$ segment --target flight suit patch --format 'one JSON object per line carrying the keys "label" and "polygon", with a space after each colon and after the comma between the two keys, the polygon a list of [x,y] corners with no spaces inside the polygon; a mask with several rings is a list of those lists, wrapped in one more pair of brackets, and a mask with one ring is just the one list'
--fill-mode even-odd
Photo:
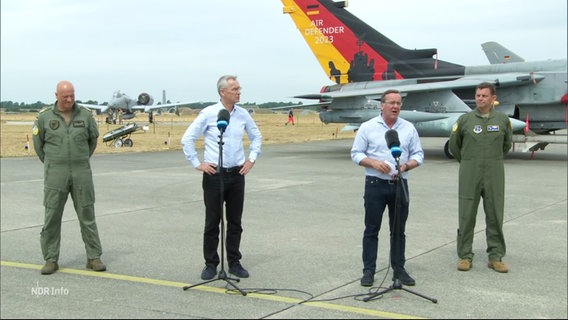
{"label": "flight suit patch", "polygon": [[85,126],[85,122],[82,120],[78,120],[73,123],[73,127],[82,128],[86,127]]}
{"label": "flight suit patch", "polygon": [[458,126],[457,121],[453,126],[452,128],[452,132],[456,132],[458,128]]}
{"label": "flight suit patch", "polygon": [[60,124],[58,120],[50,120],[50,121],[49,125],[52,130],[55,130],[59,128]]}
{"label": "flight suit patch", "polygon": [[39,133],[39,129],[35,124],[32,129],[33,136],[34,135],[38,135]]}
{"label": "flight suit patch", "polygon": [[474,126],[473,132],[477,134],[478,134],[482,132],[482,127],[481,125],[478,125]]}
{"label": "flight suit patch", "polygon": [[488,125],[487,127],[487,131],[490,132],[499,132],[500,130],[498,125]]}

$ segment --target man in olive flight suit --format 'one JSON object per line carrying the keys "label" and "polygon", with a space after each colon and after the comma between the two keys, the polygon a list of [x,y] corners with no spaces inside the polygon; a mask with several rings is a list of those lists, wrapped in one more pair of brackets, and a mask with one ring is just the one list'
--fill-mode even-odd
{"label": "man in olive flight suit", "polygon": [[82,237],[87,255],[87,263],[86,267],[95,271],[105,271],[106,267],[100,259],[102,250],[95,218],[94,204],[95,198],[90,159],[95,150],[99,134],[96,122],[90,110],[76,105],[73,85],[68,81],[62,81],[57,84],[55,93],[57,100],[54,106],[43,109],[39,114],[33,126],[33,140],[34,148],[39,158],[44,164],[44,196],[45,216],[44,225],[41,232],[40,241],[45,264],[41,270],[41,274],[51,274],[57,272],[61,238],[61,223],[65,204],[70,192],[80,225]]}
{"label": "man in olive flight suit", "polygon": [[475,98],[477,108],[460,117],[452,129],[449,145],[451,154],[460,162],[459,175],[459,226],[457,238],[457,251],[459,259],[458,270],[467,271],[471,269],[473,256],[472,248],[476,218],[480,197],[483,197],[483,206],[485,211],[487,251],[489,260],[488,267],[502,273],[508,272],[508,266],[501,261],[506,252],[506,248],[503,230],[505,177],[503,160],[506,153],[512,148],[512,126],[508,116],[493,109],[496,98],[496,90],[493,84],[485,82],[477,85]]}

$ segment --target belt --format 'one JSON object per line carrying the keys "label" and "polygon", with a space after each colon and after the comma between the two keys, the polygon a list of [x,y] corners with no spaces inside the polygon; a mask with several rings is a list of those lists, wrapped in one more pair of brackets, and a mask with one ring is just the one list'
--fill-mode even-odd
{"label": "belt", "polygon": [[391,179],[387,180],[372,176],[366,176],[366,183],[370,183],[373,184],[377,183],[386,184],[392,185],[397,183],[397,180]]}
{"label": "belt", "polygon": [[238,173],[242,168],[242,166],[234,166],[236,167],[231,167],[227,168],[223,167],[221,168],[221,172],[226,173]]}

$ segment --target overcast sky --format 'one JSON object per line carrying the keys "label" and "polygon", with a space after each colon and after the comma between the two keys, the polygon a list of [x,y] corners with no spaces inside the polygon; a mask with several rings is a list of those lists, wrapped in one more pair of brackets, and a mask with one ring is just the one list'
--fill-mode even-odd
{"label": "overcast sky", "polygon": [[[331,83],[288,15],[282,14],[282,3],[278,0],[89,0],[1,0],[1,100],[30,103],[38,101],[53,103],[56,83],[62,79],[74,82],[78,101],[96,100],[100,103],[110,100],[113,92],[119,89],[133,98],[142,92],[150,93],[158,102],[164,89],[170,101],[217,101],[216,82],[222,74],[236,74],[243,88],[241,102],[300,101],[290,96],[318,92],[322,86]],[[466,1],[444,0],[350,0],[348,10],[406,49],[438,48],[439,59],[468,66],[488,64],[480,44],[487,41],[497,41],[527,60],[539,60],[567,58],[567,0],[486,0]]]}

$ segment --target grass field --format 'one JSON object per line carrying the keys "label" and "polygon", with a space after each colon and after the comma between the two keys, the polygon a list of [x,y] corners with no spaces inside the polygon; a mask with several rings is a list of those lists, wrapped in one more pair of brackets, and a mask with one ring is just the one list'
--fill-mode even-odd
{"label": "grass field", "polygon": [[[133,142],[133,146],[116,148],[112,141],[105,143],[101,140],[104,134],[122,125],[111,125],[104,122],[104,116],[96,116],[99,126],[100,137],[98,146],[95,153],[145,152],[152,151],[181,150],[180,139],[190,123],[194,120],[197,114],[194,110],[186,110],[179,116],[172,114],[164,114],[154,117],[154,123],[149,124],[147,114],[139,114],[128,122],[134,122],[141,126],[147,126],[147,131],[139,130],[131,134],[130,138]],[[309,112],[303,112],[298,109],[295,113],[296,126],[284,125],[287,120],[287,113],[278,114],[270,112],[263,113],[257,112],[253,116],[263,136],[263,144],[275,144],[337,139],[349,139],[355,136],[354,132],[342,132],[341,129],[345,124],[321,124],[317,113]],[[19,157],[36,156],[33,149],[32,132],[32,125],[37,113],[22,113],[14,114],[0,113],[1,143],[0,157]],[[248,146],[248,138],[245,134],[244,143]],[[202,147],[202,139],[199,140],[198,147]]]}

